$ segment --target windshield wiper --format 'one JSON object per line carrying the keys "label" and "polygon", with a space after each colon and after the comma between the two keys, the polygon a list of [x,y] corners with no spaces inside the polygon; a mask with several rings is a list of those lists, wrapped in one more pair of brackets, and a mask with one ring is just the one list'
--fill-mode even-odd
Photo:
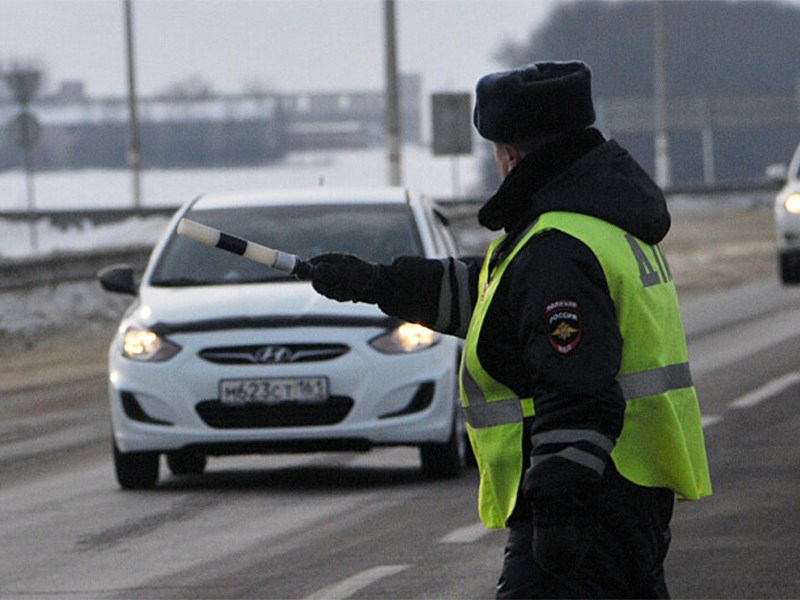
{"label": "windshield wiper", "polygon": [[206,285],[216,285],[224,282],[214,280],[200,279],[192,277],[177,277],[175,278],[169,278],[153,280],[151,281],[151,285],[161,287],[182,287]]}
{"label": "windshield wiper", "polygon": [[151,280],[151,285],[158,287],[180,287],[222,285],[240,285],[279,282],[296,281],[296,277],[286,274],[281,274],[277,275],[271,275],[255,278],[231,279],[203,279],[192,277],[181,277],[158,279]]}
{"label": "windshield wiper", "polygon": [[290,281],[297,281],[297,278],[295,276],[287,274],[281,274],[279,275],[273,275],[257,278],[244,279],[237,282],[242,284],[261,283],[283,282]]}

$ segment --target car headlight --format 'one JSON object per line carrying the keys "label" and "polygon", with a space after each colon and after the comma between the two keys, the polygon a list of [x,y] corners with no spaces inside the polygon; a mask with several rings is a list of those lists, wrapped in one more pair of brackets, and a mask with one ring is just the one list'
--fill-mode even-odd
{"label": "car headlight", "polygon": [[784,202],[784,206],[786,210],[790,213],[795,214],[800,214],[800,193],[793,193],[788,196]]}
{"label": "car headlight", "polygon": [[132,360],[144,362],[160,362],[167,361],[178,353],[181,349],[181,347],[165,338],[148,329],[130,328],[126,330],[123,339],[123,346],[122,350],[123,356]]}
{"label": "car headlight", "polygon": [[418,324],[404,323],[371,340],[370,345],[382,353],[393,354],[409,353],[423,350],[436,345],[442,336],[428,328]]}

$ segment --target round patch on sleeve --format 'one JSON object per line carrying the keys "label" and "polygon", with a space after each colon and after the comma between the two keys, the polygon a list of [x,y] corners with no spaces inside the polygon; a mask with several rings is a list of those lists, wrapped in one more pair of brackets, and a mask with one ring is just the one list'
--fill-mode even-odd
{"label": "round patch on sleeve", "polygon": [[548,304],[545,310],[545,318],[548,341],[556,352],[563,355],[569,354],[579,345],[582,335],[583,324],[578,303],[570,300],[560,300]]}

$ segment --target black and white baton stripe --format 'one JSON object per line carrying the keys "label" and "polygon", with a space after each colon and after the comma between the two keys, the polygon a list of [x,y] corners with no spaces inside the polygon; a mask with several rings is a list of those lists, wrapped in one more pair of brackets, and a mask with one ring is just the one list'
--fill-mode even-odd
{"label": "black and white baton stripe", "polygon": [[179,221],[177,228],[178,234],[211,246],[216,247],[291,274],[304,278],[308,277],[310,269],[309,265],[294,255],[270,248],[223,232],[215,228],[184,218]]}

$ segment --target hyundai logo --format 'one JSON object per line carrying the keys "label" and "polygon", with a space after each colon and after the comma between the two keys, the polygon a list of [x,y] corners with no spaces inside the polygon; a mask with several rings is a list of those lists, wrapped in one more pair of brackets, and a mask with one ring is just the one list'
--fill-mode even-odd
{"label": "hyundai logo", "polygon": [[202,350],[199,354],[204,359],[217,364],[282,364],[330,360],[347,353],[348,347],[342,344],[288,344],[284,345],[258,345],[209,348]]}
{"label": "hyundai logo", "polygon": [[264,364],[268,364],[289,363],[293,361],[293,352],[288,347],[282,346],[264,346],[257,349],[253,354],[253,359],[255,363]]}

